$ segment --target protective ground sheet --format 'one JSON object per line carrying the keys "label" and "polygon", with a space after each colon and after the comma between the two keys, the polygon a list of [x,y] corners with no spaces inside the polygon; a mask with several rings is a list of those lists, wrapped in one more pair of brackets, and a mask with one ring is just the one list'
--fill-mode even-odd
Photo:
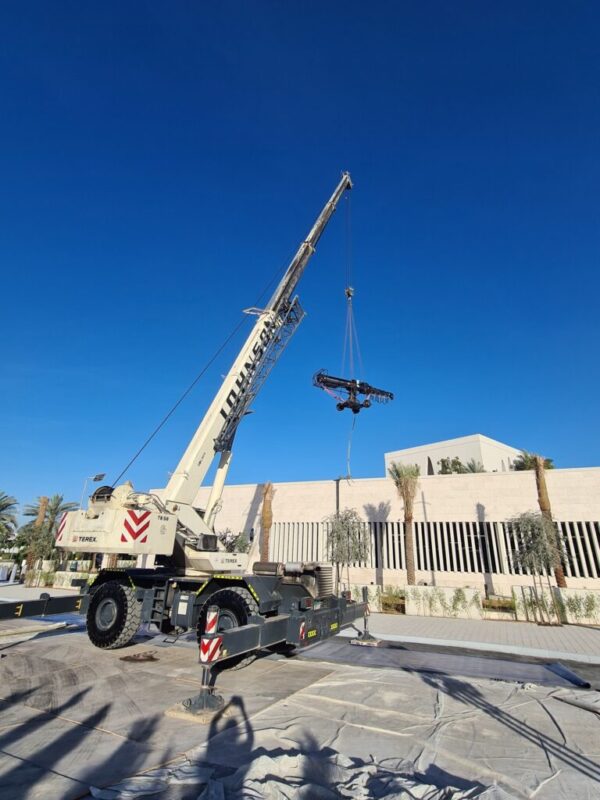
{"label": "protective ground sheet", "polygon": [[341,638],[334,638],[304,650],[300,654],[300,658],[337,663],[352,664],[358,666],[391,668],[411,671],[441,673],[449,675],[526,683],[558,687],[572,687],[577,678],[575,674],[570,675],[566,668],[554,665],[488,657],[406,649],[399,645],[388,643],[378,647],[356,646]]}
{"label": "protective ground sheet", "polygon": [[[156,774],[147,774],[127,783],[93,791],[92,796],[116,800],[150,794],[154,780],[161,798],[270,800],[354,798],[396,798],[404,800],[530,799],[545,800],[591,800],[600,797],[600,716],[563,701],[566,691],[531,685],[462,678],[443,674],[415,673],[340,665],[335,671],[283,699],[250,715],[242,695],[229,695],[226,710],[212,721],[206,743],[187,752],[186,757]],[[299,662],[286,663],[286,673],[292,674]],[[596,693],[576,693],[593,701]],[[190,780],[183,794],[181,780]],[[194,769],[204,771],[194,779]]]}

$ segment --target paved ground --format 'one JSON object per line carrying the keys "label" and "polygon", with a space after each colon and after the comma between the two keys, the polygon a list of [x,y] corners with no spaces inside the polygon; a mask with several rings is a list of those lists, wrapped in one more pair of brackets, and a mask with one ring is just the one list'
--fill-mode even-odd
{"label": "paved ground", "polygon": [[[42,592],[46,592],[53,596],[72,596],[78,594],[78,590],[71,590],[47,588],[38,588],[26,587],[20,584],[12,584],[0,583],[0,602],[18,602],[24,600],[37,600]],[[7,636],[12,635],[15,631],[22,632],[26,631],[32,635],[47,629],[48,625],[53,623],[57,626],[64,626],[64,623],[57,623],[54,617],[50,617],[43,621],[35,619],[19,618],[14,619],[0,620],[0,643]]]}
{"label": "paved ground", "polygon": [[559,658],[600,665],[600,628],[574,625],[556,626],[539,626],[534,623],[522,622],[490,621],[380,614],[372,614],[369,627],[373,633],[394,641],[445,646],[455,646],[545,658]]}
{"label": "paved ground", "polygon": [[67,589],[63,588],[59,589],[38,587],[27,587],[22,584],[14,584],[0,583],[0,601],[14,602],[22,600],[38,599],[41,593],[45,592],[53,596],[71,596],[79,593],[79,589]]}

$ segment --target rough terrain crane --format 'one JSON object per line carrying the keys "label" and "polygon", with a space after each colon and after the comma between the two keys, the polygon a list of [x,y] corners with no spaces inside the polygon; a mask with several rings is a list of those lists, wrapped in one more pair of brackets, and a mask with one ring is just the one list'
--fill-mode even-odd
{"label": "rough terrain crane", "polygon": [[[232,446],[237,427],[305,314],[294,291],[341,196],[352,187],[349,173],[344,174],[297,252],[265,309],[248,309],[258,318],[161,495],[136,491],[128,481],[116,487],[102,486],[92,494],[87,508],[66,513],[59,524],[55,545],[67,551],[143,556],[147,562],[143,568],[102,569],[82,591],[82,598],[45,598],[20,604],[17,616],[67,611],[71,599],[79,612],[86,613],[88,637],[99,648],[117,648],[129,643],[142,623],[154,623],[162,633],[175,635],[196,628],[199,641],[205,631],[208,608],[219,608],[217,632],[225,634],[221,656],[227,658],[279,643],[300,646],[334,635],[364,613],[365,604],[352,601],[348,593],[335,596],[330,564],[257,562],[247,569],[259,545],[256,539],[249,555],[227,552],[214,532],[214,520],[232,455]],[[194,498],[217,453],[220,458],[206,507],[200,511],[193,506]],[[9,616],[9,609],[0,606],[0,618]]]}

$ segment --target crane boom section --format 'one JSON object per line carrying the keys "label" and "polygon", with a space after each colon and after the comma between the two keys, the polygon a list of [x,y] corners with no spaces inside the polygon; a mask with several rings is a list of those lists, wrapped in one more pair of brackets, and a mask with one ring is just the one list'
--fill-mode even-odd
{"label": "crane boom section", "polygon": [[164,499],[168,502],[191,505],[216,453],[230,450],[237,427],[277,359],[287,344],[304,315],[297,298],[292,296],[320,237],[344,192],[352,187],[350,175],[344,172],[342,178],[331,197],[324,207],[305,241],[300,246],[266,309],[257,312],[257,320],[182,457],[165,490]]}
{"label": "crane boom section", "polygon": [[315,222],[305,241],[301,244],[276,290],[266,308],[276,310],[289,301],[320,238],[327,224],[344,192],[353,188],[349,172],[344,172],[339,183],[330,199]]}

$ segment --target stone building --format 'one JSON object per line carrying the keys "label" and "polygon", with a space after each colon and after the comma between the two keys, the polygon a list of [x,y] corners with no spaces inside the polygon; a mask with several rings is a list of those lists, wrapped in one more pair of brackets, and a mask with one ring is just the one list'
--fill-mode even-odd
{"label": "stone building", "polygon": [[[420,478],[415,504],[415,538],[418,582],[445,586],[474,586],[499,594],[510,593],[511,586],[532,582],[514,563],[515,540],[507,520],[523,512],[538,510],[535,477],[532,471],[519,472],[501,469],[495,472],[442,475],[424,475]],[[362,516],[370,546],[369,559],[352,570],[353,581],[403,586],[406,579],[404,564],[403,508],[390,478],[274,483],[273,514],[269,556],[273,560],[327,560],[327,527],[323,520],[338,509],[353,508]],[[563,535],[567,556],[566,573],[570,588],[600,589],[600,468],[547,470],[547,483],[554,517]],[[250,537],[259,535],[262,484],[226,486],[216,524],[217,531],[246,532]],[[201,488],[195,503],[200,509],[207,500],[209,488]],[[483,448],[480,455],[488,465],[495,463]]]}
{"label": "stone building", "polygon": [[393,462],[404,464],[417,464],[420,468],[421,475],[426,476],[434,475],[439,473],[441,460],[445,458],[452,459],[457,458],[466,466],[470,461],[478,464],[487,472],[504,472],[512,470],[514,459],[520,455],[520,450],[480,434],[474,434],[469,436],[461,437],[416,447],[384,453],[386,475],[389,465]]}

